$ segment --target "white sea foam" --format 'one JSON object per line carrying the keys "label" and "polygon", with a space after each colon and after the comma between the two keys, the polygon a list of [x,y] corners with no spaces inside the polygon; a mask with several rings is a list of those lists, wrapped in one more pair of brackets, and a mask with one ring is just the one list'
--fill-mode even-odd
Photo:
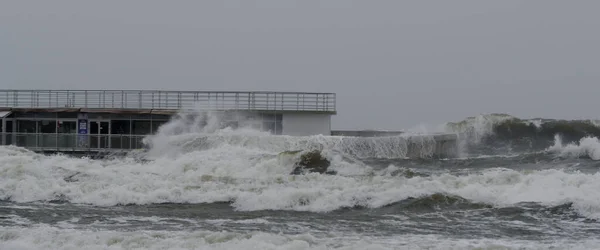
{"label": "white sea foam", "polygon": [[27,228],[7,227],[0,227],[0,246],[4,249],[18,250],[49,249],[115,249],[179,249],[284,249],[296,250],[309,249],[338,249],[342,250],[361,249],[373,250],[396,249],[550,249],[597,249],[600,244],[600,240],[596,239],[576,240],[537,240],[533,241],[509,239],[464,239],[448,238],[442,235],[413,235],[409,234],[393,237],[373,237],[357,235],[339,235],[334,232],[317,236],[309,234],[290,235],[265,233],[261,232],[249,233],[216,232],[208,231],[140,231],[130,232],[95,230],[63,229],[42,225]]}
{"label": "white sea foam", "polygon": [[600,141],[595,137],[585,137],[580,139],[579,143],[571,143],[563,145],[561,137],[557,135],[555,137],[554,144],[546,150],[552,152],[564,157],[588,157],[593,160],[600,160]]}
{"label": "white sea foam", "polygon": [[461,176],[447,174],[410,178],[375,173],[367,166],[353,164],[342,161],[333,163],[339,169],[349,168],[348,175],[328,175],[312,174],[297,176],[288,175],[294,166],[280,164],[276,156],[262,156],[264,152],[238,147],[229,146],[183,154],[176,158],[162,158],[145,164],[125,159],[106,161],[67,158],[62,156],[42,156],[3,148],[4,155],[0,156],[0,198],[20,202],[52,200],[59,198],[75,203],[85,203],[103,206],[122,204],[144,204],[169,202],[184,203],[231,202],[236,209],[244,211],[270,209],[324,212],[352,206],[380,207],[412,197],[416,197],[440,193],[456,195],[479,202],[500,206],[507,206],[522,202],[539,202],[551,206],[573,201],[573,207],[583,216],[600,219],[600,173],[592,174],[554,170],[523,172],[505,169],[493,169]]}
{"label": "white sea foam", "polygon": [[418,153],[420,157],[431,157],[435,151],[436,142],[433,135],[426,135],[414,133],[406,133],[398,136],[378,137],[353,137],[317,135],[311,136],[295,136],[275,135],[265,132],[254,130],[245,126],[234,129],[227,127],[223,128],[219,127],[223,118],[219,113],[214,114],[202,112],[197,114],[181,115],[161,127],[156,135],[147,136],[144,141],[149,147],[149,151],[142,156],[148,159],[159,159],[167,156],[174,157],[184,153],[217,148],[227,146],[240,147],[273,153],[292,150],[310,150],[314,149],[334,151],[338,153],[359,158],[403,158],[408,156],[410,149]]}
{"label": "white sea foam", "polygon": [[[0,147],[0,199],[24,202],[62,199],[70,202],[106,206],[123,204],[232,202],[234,208],[247,211],[269,209],[324,212],[353,206],[380,207],[409,198],[440,193],[448,193],[476,201],[501,206],[510,205],[520,202],[540,202],[551,206],[573,201],[575,209],[583,215],[594,218],[600,218],[600,178],[599,174],[572,173],[559,170],[536,171],[527,173],[510,170],[493,169],[480,173],[458,176],[446,174],[423,177],[408,178],[375,173],[372,168],[334,150],[323,150],[332,163],[331,169],[337,171],[338,175],[311,174],[298,176],[290,175],[294,167],[292,161],[277,157],[280,151],[267,147],[261,147],[261,140],[250,143],[217,143],[198,149],[189,142],[188,136],[200,133],[226,134],[233,133],[243,138],[244,133],[256,134],[261,132],[240,130],[216,129],[211,125],[203,130],[190,128],[188,123],[176,120],[162,129],[158,135],[148,138],[152,146],[150,153],[153,160],[146,162],[137,161],[132,158],[121,158],[110,160],[77,159],[64,156],[44,156],[16,147]],[[179,147],[171,148],[165,145],[188,145],[187,151]],[[212,119],[204,124],[214,124]],[[377,149],[384,153],[387,148]]]}

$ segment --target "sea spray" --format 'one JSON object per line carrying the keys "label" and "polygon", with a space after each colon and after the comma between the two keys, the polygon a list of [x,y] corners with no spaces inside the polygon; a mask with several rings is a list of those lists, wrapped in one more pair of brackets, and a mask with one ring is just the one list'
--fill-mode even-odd
{"label": "sea spray", "polygon": [[584,137],[600,137],[600,128],[597,121],[593,120],[571,120],[573,121],[537,118],[531,119],[523,119],[504,114],[484,114],[462,120],[464,121],[446,123],[444,131],[450,133],[457,133],[458,137],[458,143],[459,157],[473,157],[479,155],[502,155],[529,152],[535,152],[542,151],[553,145],[555,136],[559,135],[564,143],[577,143]]}
{"label": "sea spray", "polygon": [[563,145],[561,136],[557,135],[555,137],[554,144],[547,149],[547,151],[555,153],[562,157],[588,157],[593,160],[600,160],[600,142],[597,137],[585,137],[581,139],[578,143],[570,143]]}
{"label": "sea spray", "polygon": [[268,152],[275,154],[285,151],[302,150],[325,150],[332,151],[358,158],[430,158],[435,156],[437,143],[434,135],[406,133],[398,136],[376,137],[354,137],[315,135],[311,136],[298,136],[276,135],[267,132],[255,130],[251,128],[252,121],[241,121],[240,126],[235,128],[223,126],[223,118],[220,113],[200,112],[198,114],[188,113],[176,116],[173,120],[161,127],[156,134],[147,137],[143,140],[148,149],[145,153],[144,158],[149,159],[155,159],[166,156],[175,157],[180,154],[202,150],[209,150],[219,147],[236,146]]}

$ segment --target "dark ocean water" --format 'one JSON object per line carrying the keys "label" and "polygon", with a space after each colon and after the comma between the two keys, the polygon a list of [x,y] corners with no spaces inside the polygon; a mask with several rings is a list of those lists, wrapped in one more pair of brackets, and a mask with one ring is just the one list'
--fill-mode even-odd
{"label": "dark ocean water", "polygon": [[[600,144],[592,133],[578,137],[542,136],[537,132],[511,138],[498,132],[497,128],[507,124],[491,119],[492,126],[473,139],[472,128],[490,124],[470,123],[463,139],[463,153],[454,159],[406,159],[398,151],[398,157],[359,157],[338,151],[340,138],[312,137],[300,139],[324,145],[323,153],[331,162],[335,175],[314,173],[292,176],[294,156],[279,153],[292,147],[300,147],[299,138],[286,138],[286,148],[258,132],[241,131],[235,136],[266,137],[259,140],[248,140],[198,146],[194,134],[170,135],[153,138],[163,146],[142,162],[136,156],[99,160],[40,155],[16,147],[0,147],[0,249],[600,249],[600,164],[599,160]],[[378,149],[355,149],[369,152],[383,150],[389,154],[395,147],[382,139]]]}

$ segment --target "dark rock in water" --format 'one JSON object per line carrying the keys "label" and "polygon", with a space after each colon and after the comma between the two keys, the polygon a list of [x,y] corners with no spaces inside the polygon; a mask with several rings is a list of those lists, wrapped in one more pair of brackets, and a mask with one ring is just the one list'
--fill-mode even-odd
{"label": "dark rock in water", "polygon": [[295,167],[291,174],[296,175],[306,173],[304,172],[327,174],[336,174],[332,171],[328,171],[328,167],[330,166],[330,161],[322,156],[321,152],[317,150],[313,150],[302,154],[299,161],[295,165]]}
{"label": "dark rock in water", "polygon": [[77,173],[68,176],[63,179],[66,182],[74,182],[78,181],[75,177],[81,173],[79,172],[75,172]]}
{"label": "dark rock in water", "polygon": [[408,169],[399,169],[401,170],[397,170],[391,173],[392,176],[402,176],[406,178],[423,177],[428,177],[428,175],[422,173],[416,172],[412,170]]}

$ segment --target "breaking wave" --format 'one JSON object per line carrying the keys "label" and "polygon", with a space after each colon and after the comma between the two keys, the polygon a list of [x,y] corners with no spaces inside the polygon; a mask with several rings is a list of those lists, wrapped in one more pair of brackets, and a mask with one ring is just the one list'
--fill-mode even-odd
{"label": "breaking wave", "polygon": [[0,199],[18,202],[49,201],[58,200],[102,206],[109,206],[129,204],[176,203],[204,203],[227,202],[236,209],[241,211],[278,210],[325,212],[354,207],[378,208],[412,198],[427,197],[434,199],[436,194],[461,197],[475,203],[481,203],[499,207],[510,206],[522,202],[536,202],[549,206],[573,203],[573,209],[583,216],[590,218],[600,218],[600,194],[596,191],[600,189],[600,173],[594,174],[556,170],[520,171],[500,168],[462,175],[450,174],[432,174],[428,176],[395,174],[400,168],[392,166],[386,169],[378,170],[363,164],[354,164],[339,159],[332,161],[332,168],[339,174],[335,175],[309,174],[303,175],[290,175],[293,166],[280,161],[277,156],[261,151],[229,146],[183,154],[175,158],[166,157],[143,163],[130,158],[107,160],[75,159],[63,156],[42,156],[18,148],[2,147],[0,153]]}
{"label": "breaking wave", "polygon": [[461,137],[459,142],[469,153],[482,154],[511,154],[517,152],[543,151],[551,147],[555,147],[557,137],[559,137],[560,143],[574,144],[579,143],[587,143],[585,138],[596,138],[600,136],[600,121],[594,120],[562,120],[537,118],[533,119],[523,119],[504,114],[488,114],[468,118],[459,122],[450,122],[445,124],[444,129],[445,132],[456,133]]}
{"label": "breaking wave", "polygon": [[570,143],[563,145],[562,139],[559,135],[555,136],[554,145],[550,146],[547,150],[550,152],[556,153],[560,156],[565,157],[588,157],[593,160],[600,160],[600,141],[595,137],[585,137],[580,139],[579,143]]}
{"label": "breaking wave", "polygon": [[[366,137],[332,136],[317,135],[313,136],[296,136],[274,135],[267,132],[257,131],[243,126],[235,129],[221,126],[221,118],[218,113],[214,114],[201,113],[194,115],[180,115],[159,129],[158,134],[147,137],[145,141],[149,149],[143,157],[154,159],[169,155],[174,155],[202,150],[207,150],[219,147],[243,147],[249,149],[270,152],[277,152],[301,150],[318,150],[331,151],[356,158],[431,158],[444,151],[435,148],[438,146],[434,135],[408,133],[396,136]],[[450,151],[456,147],[448,147],[447,154],[454,154]]]}

